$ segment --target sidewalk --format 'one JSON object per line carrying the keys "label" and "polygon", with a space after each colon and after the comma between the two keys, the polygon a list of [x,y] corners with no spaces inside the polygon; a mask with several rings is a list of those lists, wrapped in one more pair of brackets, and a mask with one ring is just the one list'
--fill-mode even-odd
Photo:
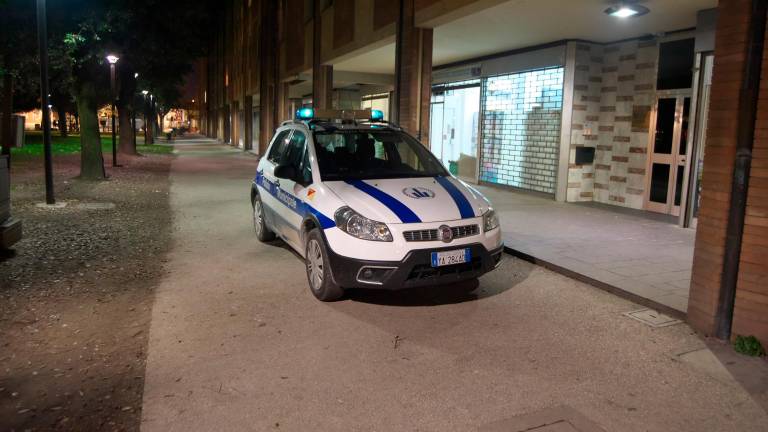
{"label": "sidewalk", "polygon": [[468,294],[465,286],[444,286],[399,292],[352,291],[343,301],[319,303],[308,290],[303,262],[281,242],[259,243],[252,234],[248,190],[257,159],[220,145],[180,146],[171,171],[171,206],[173,213],[173,248],[167,256],[166,275],[156,291],[150,332],[142,413],[142,431],[240,430],[319,431],[424,431],[521,430],[510,425],[546,414],[563,431],[570,418],[587,419],[606,431],[763,431],[768,417],[684,323],[654,328],[625,315],[641,306],[508,255],[497,270],[481,278],[477,289]]}
{"label": "sidewalk", "polygon": [[517,255],[533,259],[536,263],[628,298],[636,302],[679,316],[686,313],[688,300],[695,234],[695,230],[679,228],[665,217],[595,204],[559,203],[545,197],[481,186],[481,191],[488,196],[499,213],[504,234],[505,245]]}

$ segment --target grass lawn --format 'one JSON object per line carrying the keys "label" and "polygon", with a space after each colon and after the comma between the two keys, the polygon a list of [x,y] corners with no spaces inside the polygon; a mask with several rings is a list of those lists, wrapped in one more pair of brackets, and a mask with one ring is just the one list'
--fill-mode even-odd
{"label": "grass lawn", "polygon": [[[42,132],[36,131],[26,131],[25,144],[23,148],[12,148],[12,156],[43,156],[43,139]],[[80,152],[80,136],[74,134],[67,137],[62,137],[58,135],[57,131],[52,131],[51,141],[53,154],[76,154]],[[136,150],[140,153],[149,154],[167,154],[173,152],[173,147],[166,145],[138,145]],[[111,135],[107,134],[101,136],[102,148],[104,152],[111,152],[112,147],[111,142]]]}

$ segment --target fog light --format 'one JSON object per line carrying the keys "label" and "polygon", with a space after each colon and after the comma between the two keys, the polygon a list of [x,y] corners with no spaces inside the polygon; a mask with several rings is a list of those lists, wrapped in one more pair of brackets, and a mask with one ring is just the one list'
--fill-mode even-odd
{"label": "fog light", "polygon": [[367,284],[378,285],[382,285],[385,281],[396,268],[390,267],[362,267],[358,272],[356,280],[361,283]]}

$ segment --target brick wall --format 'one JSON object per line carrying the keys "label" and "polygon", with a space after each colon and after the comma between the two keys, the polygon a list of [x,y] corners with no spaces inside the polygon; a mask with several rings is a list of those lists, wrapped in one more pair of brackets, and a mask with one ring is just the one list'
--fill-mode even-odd
{"label": "brick wall", "polygon": [[599,45],[585,44],[576,44],[576,56],[574,76],[574,88],[568,182],[567,195],[567,202],[593,201],[595,167],[594,163],[579,165],[575,165],[577,149],[581,147],[597,147],[600,116],[603,59],[602,55],[603,47]]}
{"label": "brick wall", "polygon": [[[713,77],[702,181],[701,206],[698,222],[688,314],[688,320],[693,327],[706,334],[714,334],[718,302],[720,293],[726,230],[731,199],[731,191],[738,130],[739,96],[746,53],[751,2],[747,0],[721,0],[718,7],[718,19],[716,35]],[[746,217],[740,261],[732,335],[755,335],[768,346],[768,253],[768,122],[768,50],[764,53],[761,91],[750,178]]]}
{"label": "brick wall", "polygon": [[[633,127],[633,114],[638,113],[649,113],[655,102],[655,95],[658,49],[657,41],[631,41],[607,46],[581,43],[576,46],[576,54],[570,164],[569,168],[568,201],[594,201],[639,209],[643,208],[650,127]],[[592,165],[575,165],[575,153],[578,146],[595,147],[595,159]]]}
{"label": "brick wall", "polygon": [[732,331],[734,335],[755,335],[761,339],[764,345],[768,347],[768,38],[767,36],[763,54],[762,73],[752,162],[751,166],[746,216],[740,261],[740,272],[738,280]]}
{"label": "brick wall", "polygon": [[556,184],[563,91],[563,67],[555,67],[545,69],[492,77],[482,80],[481,105],[484,112],[482,123],[482,157],[480,171],[480,181],[506,185],[553,194]]}

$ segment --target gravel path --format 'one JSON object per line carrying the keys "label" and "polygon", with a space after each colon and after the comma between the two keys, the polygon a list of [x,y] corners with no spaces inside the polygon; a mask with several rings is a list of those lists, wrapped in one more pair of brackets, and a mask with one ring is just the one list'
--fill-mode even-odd
{"label": "gravel path", "polygon": [[36,204],[43,200],[41,160],[15,160],[12,173],[13,215],[24,221],[24,238],[12,253],[5,252],[0,258],[0,430],[138,430],[139,425],[148,329],[154,288],[162,274],[163,259],[170,243],[170,214],[168,202],[170,156],[157,155],[122,159],[123,167],[111,171],[109,181],[89,182],[76,179],[80,156],[58,156],[55,161],[56,196],[67,207],[56,209],[39,208]]}

